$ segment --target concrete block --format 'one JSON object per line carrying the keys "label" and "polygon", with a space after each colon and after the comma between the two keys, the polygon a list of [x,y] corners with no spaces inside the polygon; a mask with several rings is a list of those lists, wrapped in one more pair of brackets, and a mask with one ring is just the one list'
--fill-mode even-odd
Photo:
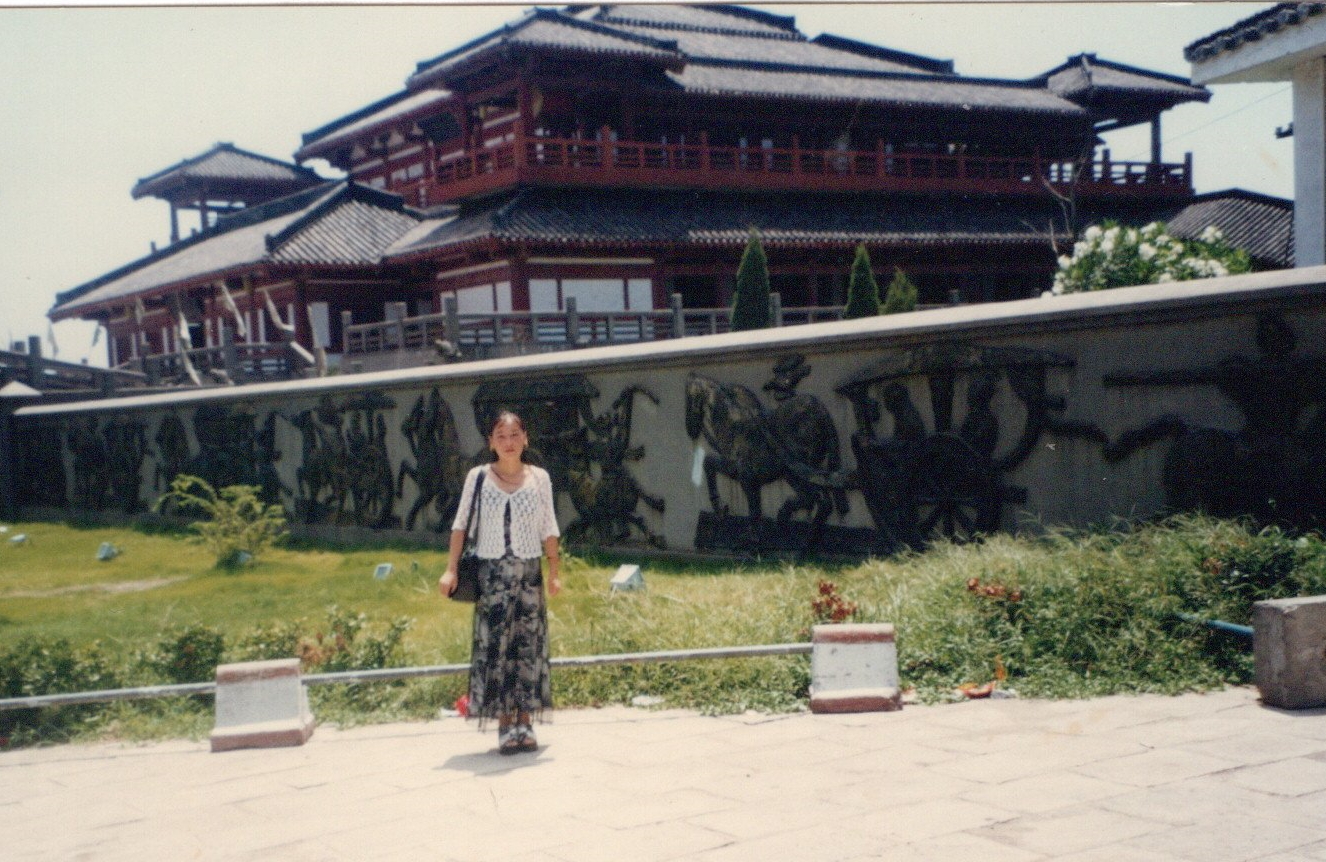
{"label": "concrete block", "polygon": [[212,752],[249,748],[301,746],[311,737],[316,723],[308,705],[307,693],[301,682],[299,660],[293,658],[222,665],[217,668],[215,705],[216,721],[210,740]]}
{"label": "concrete block", "polygon": [[1256,602],[1253,613],[1254,648],[1254,681],[1266,705],[1287,709],[1306,709],[1326,706],[1326,596],[1317,596]]}
{"label": "concrete block", "polygon": [[902,708],[899,681],[894,627],[889,624],[830,624],[814,626],[812,640],[812,676],[810,706],[814,713],[836,713],[898,710]]}

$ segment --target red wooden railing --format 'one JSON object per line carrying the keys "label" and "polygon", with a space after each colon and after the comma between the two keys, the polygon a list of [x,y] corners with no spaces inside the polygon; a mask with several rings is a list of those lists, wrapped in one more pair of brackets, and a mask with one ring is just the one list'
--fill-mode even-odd
{"label": "red wooden railing", "polygon": [[956,154],[905,152],[824,150],[537,138],[516,136],[514,140],[475,151],[438,157],[427,178],[393,189],[422,204],[442,203],[492,191],[518,182],[555,185],[706,188],[717,189],[879,191],[946,191],[1000,193],[1043,193],[1047,184],[1064,191],[1075,182],[1078,193],[1168,196],[1192,193],[1191,162],[1160,164],[1110,161],[1108,155],[1084,167],[1076,179],[1074,162],[1027,157],[981,157]]}

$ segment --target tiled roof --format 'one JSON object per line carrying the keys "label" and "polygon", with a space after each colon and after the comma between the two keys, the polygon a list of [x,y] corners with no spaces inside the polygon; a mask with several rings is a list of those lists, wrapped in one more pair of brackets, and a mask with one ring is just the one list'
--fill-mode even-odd
{"label": "tiled roof", "polygon": [[1282,29],[1295,26],[1307,19],[1326,13],[1326,2],[1280,3],[1190,44],[1184,50],[1184,58],[1191,63],[1202,62],[1223,52],[1233,50],[1246,43],[1258,41]]}
{"label": "tiled roof", "polygon": [[1037,79],[1044,82],[1053,92],[1072,100],[1088,97],[1095,91],[1109,91],[1113,93],[1134,96],[1160,97],[1175,101],[1208,101],[1211,94],[1206,88],[1194,85],[1186,79],[1100,59],[1095,55],[1088,53],[1069,58],[1067,62]]}
{"label": "tiled roof", "polygon": [[1026,243],[1044,239],[1035,225],[1044,225],[1054,214],[1053,202],[982,200],[936,197],[913,200],[867,195],[798,195],[526,189],[504,200],[451,218],[423,223],[384,254],[388,260],[484,240],[537,242],[568,245],[633,244],[741,245],[747,241],[750,227],[759,227],[765,242],[773,244],[851,245],[863,241],[891,244]]}
{"label": "tiled roof", "polygon": [[1294,205],[1292,201],[1235,189],[1198,196],[1184,207],[1165,218],[1171,233],[1182,238],[1197,238],[1207,227],[1215,225],[1231,245],[1244,249],[1261,268],[1288,268],[1293,266],[1294,253],[1293,220]]}
{"label": "tiled roof", "polygon": [[676,4],[617,4],[585,7],[571,12],[605,23],[649,26],[654,28],[687,30],[749,35],[799,37],[793,17],[776,15],[738,6],[714,4],[701,6]]}
{"label": "tiled roof", "polygon": [[679,64],[681,60],[674,43],[646,36],[642,36],[562,14],[553,10],[535,9],[519,21],[428,61],[421,62],[406,84],[413,88],[430,84],[481,56],[518,48],[550,48],[600,56],[612,56],[650,59],[670,65]]}
{"label": "tiled roof", "polygon": [[310,186],[323,182],[322,178],[309,169],[237,148],[232,143],[219,143],[207,152],[179,163],[138,181],[131,194],[135,199],[167,192],[175,187],[199,180],[221,180],[280,186]]}
{"label": "tiled roof", "polygon": [[304,152],[316,143],[320,151],[339,141],[352,139],[358,132],[406,115],[451,97],[451,93],[445,90],[427,88],[416,92],[406,90],[312,132],[304,134],[302,139],[303,145],[296,154],[296,158],[305,158]]}
{"label": "tiled roof", "polygon": [[399,197],[345,182],[331,183],[222,218],[215,227],[82,286],[60,294],[50,314],[54,319],[75,316],[94,307],[179,284],[191,283],[260,264],[359,265],[377,263],[384,249],[416,224],[417,218],[405,210]]}

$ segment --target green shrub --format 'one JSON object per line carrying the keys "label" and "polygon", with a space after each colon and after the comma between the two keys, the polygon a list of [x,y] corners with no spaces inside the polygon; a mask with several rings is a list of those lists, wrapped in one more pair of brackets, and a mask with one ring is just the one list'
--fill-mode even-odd
{"label": "green shrub", "polygon": [[224,661],[225,639],[221,633],[207,626],[193,625],[163,639],[158,646],[158,652],[152,664],[173,683],[188,683],[209,681],[215,678],[215,668]]}
{"label": "green shrub", "polygon": [[917,308],[919,290],[901,268],[895,268],[895,274],[887,290],[881,313],[886,314],[903,313],[913,311]]}
{"label": "green shrub", "polygon": [[157,512],[172,504],[186,511],[199,511],[210,519],[190,524],[203,543],[214,553],[217,567],[234,568],[257,559],[260,554],[285,537],[288,533],[285,511],[280,505],[264,503],[259,497],[260,487],[247,485],[235,485],[216,490],[206,481],[198,477],[181,474],[175,477],[169,489],[154,505]]}
{"label": "green shrub", "polygon": [[874,276],[867,247],[863,243],[858,245],[850,272],[847,302],[844,308],[844,319],[856,319],[875,316],[881,312],[878,284]]}
{"label": "green shrub", "polygon": [[[63,639],[25,638],[6,651],[0,652],[0,697],[11,698],[116,688],[123,684],[111,663],[103,653],[99,642],[78,649]],[[60,740],[69,738],[77,728],[96,712],[96,705],[69,706],[0,711],[0,747],[24,744],[38,740]]]}
{"label": "green shrub", "polygon": [[740,331],[767,328],[770,322],[769,313],[770,284],[767,260],[758,231],[752,227],[748,242],[737,271],[732,314],[731,331]]}

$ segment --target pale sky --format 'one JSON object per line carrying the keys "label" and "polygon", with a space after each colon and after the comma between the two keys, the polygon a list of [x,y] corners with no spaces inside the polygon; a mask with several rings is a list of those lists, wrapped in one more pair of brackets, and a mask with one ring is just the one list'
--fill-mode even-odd
{"label": "pale sky", "polygon": [[[401,89],[416,65],[517,18],[528,6],[527,5],[70,8],[0,8],[0,335],[4,344],[49,332],[45,316],[57,294],[147,254],[152,241],[163,247],[169,239],[169,208],[162,200],[130,198],[135,181],[224,142],[289,161],[305,133]],[[1269,6],[1265,3],[1015,3],[904,2],[845,4],[750,4],[795,19],[808,38],[825,32],[955,62],[959,74],[1017,79],[1033,77],[1080,53],[1187,77],[1184,46]],[[1216,85],[1209,104],[1183,106],[1164,115],[1164,158],[1174,162],[1193,151],[1197,192],[1238,188],[1292,198],[1292,140],[1277,140],[1273,131],[1292,120],[1289,84]],[[72,321],[53,327],[60,360],[106,363],[104,341],[92,347],[92,326]],[[1144,126],[1106,136],[1116,160],[1145,160],[1149,154],[1149,128]]]}

